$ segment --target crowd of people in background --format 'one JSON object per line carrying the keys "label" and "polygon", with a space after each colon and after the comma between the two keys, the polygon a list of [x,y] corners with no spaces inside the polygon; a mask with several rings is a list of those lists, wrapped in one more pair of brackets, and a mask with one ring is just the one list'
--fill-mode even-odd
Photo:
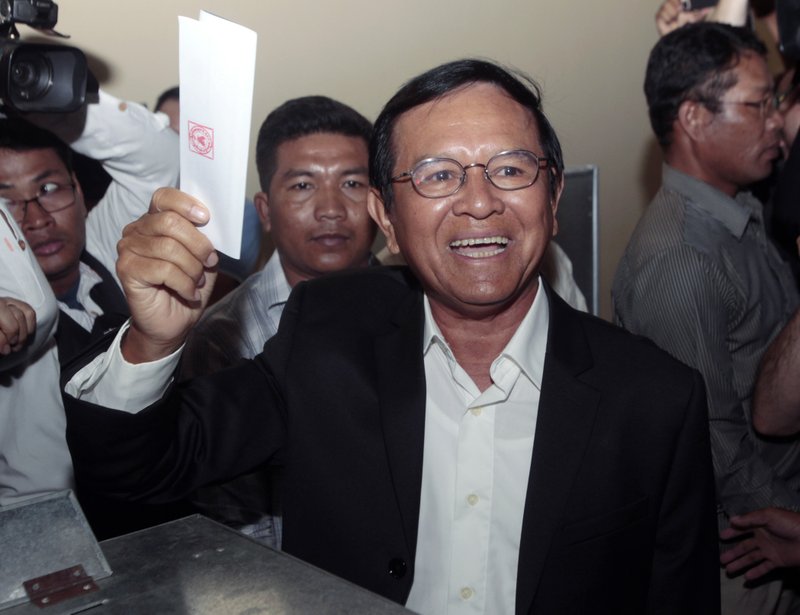
{"label": "crowd of people in background", "polygon": [[[218,254],[198,229],[209,217],[203,205],[179,190],[180,89],[166,89],[152,110],[102,92],[77,114],[0,118],[0,508],[72,488],[98,540],[198,512],[420,612],[530,612],[778,614],[800,612],[800,76],[791,54],[777,75],[768,67],[767,48],[779,40],[775,4],[728,0],[695,11],[683,0],[664,0],[655,15],[660,38],[650,53],[643,82],[650,123],[663,155],[662,182],[626,246],[611,287],[613,324],[589,315],[566,254],[553,241],[565,170],[558,138],[544,113],[537,84],[488,60],[457,60],[432,69],[404,84],[373,123],[347,104],[316,94],[288,100],[265,116],[254,150],[260,189],[245,205],[241,259]],[[753,20],[766,25],[769,41],[758,37]],[[378,229],[387,247],[373,255]],[[265,237],[275,250],[264,258]]]}

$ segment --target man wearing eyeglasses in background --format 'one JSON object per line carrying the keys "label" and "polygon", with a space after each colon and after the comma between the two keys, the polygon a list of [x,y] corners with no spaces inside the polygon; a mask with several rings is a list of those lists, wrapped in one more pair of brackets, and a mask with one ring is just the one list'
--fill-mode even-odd
{"label": "man wearing eyeglasses in background", "polygon": [[[56,129],[79,152],[100,161],[113,180],[102,198],[89,213],[73,166],[71,147],[54,134],[19,118],[0,119],[0,196],[21,234],[19,248],[34,255],[58,302],[60,312],[55,336],[59,364],[64,366],[126,320],[129,310],[115,273],[116,247],[124,226],[145,212],[154,189],[178,183],[177,138],[164,119],[136,104],[123,102],[101,91],[99,100],[73,115],[41,116],[36,120]],[[56,352],[40,353],[2,373],[0,380],[0,507],[33,496],[74,487],[71,465],[64,434],[65,423],[57,379],[41,379],[39,362],[52,359]],[[112,512],[105,503],[87,499],[78,495],[97,535],[104,537],[147,523],[144,509],[128,508],[133,526],[120,518],[126,513]],[[20,390],[24,380],[27,398],[2,394],[5,388]],[[6,303],[0,307],[0,317],[19,315]]]}
{"label": "man wearing eyeglasses in background", "polygon": [[175,190],[157,192],[148,215],[133,224],[120,245],[119,271],[133,313],[131,324],[105,353],[76,375],[67,388],[68,435],[80,481],[100,491],[163,501],[269,461],[284,466],[284,551],[422,613],[474,613],[713,614],[719,612],[713,482],[702,378],[665,353],[596,318],[572,309],[539,278],[540,261],[557,228],[555,215],[563,184],[563,160],[557,136],[541,109],[539,90],[493,63],[463,59],[433,69],[411,80],[389,101],[377,119],[371,141],[369,212],[410,268],[367,268],[299,283],[293,288],[278,330],[258,356],[225,371],[173,387],[159,404],[184,336],[201,313],[213,285],[214,247],[195,227],[209,218],[201,203]]}
{"label": "man wearing eyeglasses in background", "polygon": [[[625,328],[650,338],[683,362],[698,369],[705,378],[721,526],[726,526],[728,517],[768,506],[800,508],[800,449],[796,443],[767,442],[754,434],[750,420],[752,398],[759,362],[765,350],[798,306],[798,293],[790,270],[766,234],[761,204],[745,188],[769,175],[781,152],[783,119],[776,109],[772,79],[765,58],[765,48],[750,30],[708,22],[681,27],[662,38],[651,52],[644,84],[652,126],[664,153],[663,185],[639,222],[618,267],[612,289],[615,318]],[[781,579],[745,587],[743,577],[730,579],[723,574],[723,613],[771,613],[780,600],[792,601],[794,592],[782,592]]]}
{"label": "man wearing eyeglasses in background", "polygon": [[92,337],[123,321],[129,312],[116,277],[116,244],[121,237],[124,226],[146,211],[152,191],[162,185],[177,185],[178,165],[174,160],[178,141],[166,123],[140,105],[125,103],[101,92],[99,100],[80,114],[60,122],[65,138],[72,131],[75,150],[102,162],[113,179],[104,196],[91,212],[87,212],[81,187],[73,170],[70,146],[52,133],[18,118],[0,119],[0,198],[6,199],[8,209],[22,230],[59,303],[62,314],[57,336],[61,363],[65,364],[85,347]]}

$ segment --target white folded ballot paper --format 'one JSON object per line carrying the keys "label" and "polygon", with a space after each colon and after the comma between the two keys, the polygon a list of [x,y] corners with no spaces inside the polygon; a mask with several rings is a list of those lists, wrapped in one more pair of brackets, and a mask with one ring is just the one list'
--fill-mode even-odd
{"label": "white folded ballot paper", "polygon": [[201,201],[211,210],[210,223],[201,229],[218,249],[234,259],[240,256],[249,144],[257,36],[252,30],[201,10],[199,20],[179,16],[180,97],[180,188]]}

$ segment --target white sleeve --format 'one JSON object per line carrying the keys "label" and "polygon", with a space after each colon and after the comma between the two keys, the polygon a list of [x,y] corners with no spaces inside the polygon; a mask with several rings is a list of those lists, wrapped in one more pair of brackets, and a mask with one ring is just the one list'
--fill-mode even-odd
{"label": "white sleeve", "polygon": [[154,114],[138,103],[125,102],[101,91],[98,103],[87,105],[85,126],[79,138],[70,144],[75,151],[100,161],[112,180],[107,192],[89,214],[87,221],[87,250],[94,256],[116,277],[115,264],[117,257],[116,246],[126,225],[147,212],[153,192],[162,186],[177,187],[179,175],[179,136],[168,126],[168,118],[163,114]]}
{"label": "white sleeve", "polygon": [[183,347],[166,357],[149,363],[131,364],[124,359],[121,352],[121,339],[130,324],[126,323],[117,334],[108,350],[101,354],[75,374],[65,386],[65,392],[73,397],[112,409],[135,413],[158,401],[164,394],[172,381]]}
{"label": "white sleeve", "polygon": [[57,322],[58,310],[55,298],[50,286],[25,240],[23,234],[0,199],[0,247],[2,266],[0,266],[0,297],[10,297],[26,303],[36,312],[36,331],[33,342],[26,345],[24,349],[6,356],[0,356],[0,371],[8,369],[25,361],[36,353],[53,336]]}

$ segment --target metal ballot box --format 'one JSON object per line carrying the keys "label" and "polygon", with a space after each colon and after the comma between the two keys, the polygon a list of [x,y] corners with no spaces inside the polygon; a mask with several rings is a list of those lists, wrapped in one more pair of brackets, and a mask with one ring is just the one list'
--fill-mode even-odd
{"label": "metal ballot box", "polygon": [[364,613],[380,615],[411,613],[403,607],[290,556],[273,550],[205,517],[195,515],[100,543],[102,554],[113,572],[111,576],[92,580],[98,588],[42,607],[29,602],[2,610],[2,615],[61,615],[84,613],[88,615],[169,613],[174,614],[338,614]]}

